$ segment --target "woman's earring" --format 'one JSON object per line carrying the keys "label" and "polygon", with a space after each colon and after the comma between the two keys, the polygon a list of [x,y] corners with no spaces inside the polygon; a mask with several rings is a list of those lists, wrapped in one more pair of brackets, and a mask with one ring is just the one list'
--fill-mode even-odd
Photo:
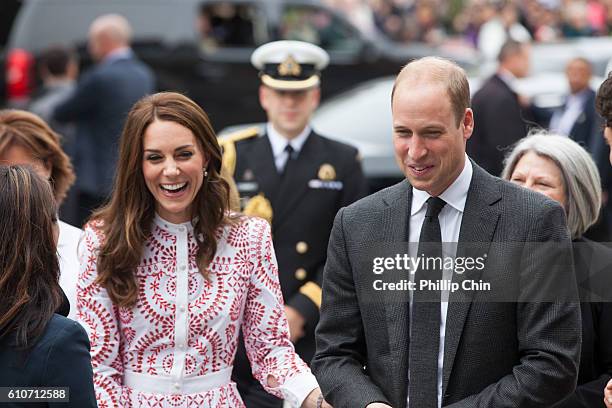
{"label": "woman's earring", "polygon": [[203,170],[203,174],[205,178],[206,177],[208,176],[208,172],[205,167]]}

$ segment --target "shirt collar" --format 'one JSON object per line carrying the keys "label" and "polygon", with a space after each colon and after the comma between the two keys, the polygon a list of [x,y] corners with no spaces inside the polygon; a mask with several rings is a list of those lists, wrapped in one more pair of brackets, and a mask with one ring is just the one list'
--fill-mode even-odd
{"label": "shirt collar", "polygon": [[273,126],[269,121],[266,126],[266,132],[270,141],[271,146],[274,157],[276,158],[285,152],[284,150],[288,142],[290,144],[296,153],[299,153],[311,132],[311,128],[307,125],[301,133],[293,139],[289,140],[280,134]]}
{"label": "shirt collar", "polygon": [[[465,204],[473,173],[473,168],[470,160],[465,153],[465,161],[463,170],[451,185],[442,193],[438,196],[442,199],[449,205],[462,213],[464,212]],[[411,216],[419,212],[424,206],[426,202],[431,196],[427,192],[413,188],[413,193],[411,209]]]}
{"label": "shirt collar", "polygon": [[517,79],[516,76],[506,69],[500,68],[497,73],[497,76],[511,89],[516,92],[515,89],[515,84]]}
{"label": "shirt collar", "polygon": [[580,91],[574,94],[569,94],[567,98],[567,101],[576,103],[578,102],[582,103],[587,97],[589,92],[588,88]]}
{"label": "shirt collar", "polygon": [[160,228],[170,232],[175,233],[187,231],[189,232],[193,231],[193,226],[191,221],[186,222],[177,224],[176,223],[172,223],[164,219],[155,212],[154,223]]}
{"label": "shirt collar", "polygon": [[121,59],[127,59],[132,57],[133,55],[131,48],[127,47],[123,47],[112,51],[108,54],[107,54],[103,60],[103,64],[108,64]]}

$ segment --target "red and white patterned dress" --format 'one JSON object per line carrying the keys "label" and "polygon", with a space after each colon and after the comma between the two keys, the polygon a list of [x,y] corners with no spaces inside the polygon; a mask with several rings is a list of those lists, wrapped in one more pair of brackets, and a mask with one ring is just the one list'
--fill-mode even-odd
{"label": "red and white patterned dress", "polygon": [[[191,223],[172,224],[156,216],[150,237],[146,240],[143,257],[136,271],[139,288],[137,305],[132,308],[118,307],[112,303],[105,289],[95,283],[98,251],[104,238],[97,223],[91,223],[86,226],[80,250],[81,264],[77,296],[78,318],[89,334],[95,387],[99,407],[190,407],[231,408],[244,407],[235,384],[230,379],[239,332],[242,327],[246,348],[256,377],[267,391],[298,407],[317,384],[307,365],[296,355],[290,340],[269,226],[261,219],[244,217],[239,223],[219,231],[217,252],[209,268],[209,280],[204,279],[197,267],[195,259],[197,247]],[[275,388],[267,387],[267,379],[270,374],[281,384]]]}

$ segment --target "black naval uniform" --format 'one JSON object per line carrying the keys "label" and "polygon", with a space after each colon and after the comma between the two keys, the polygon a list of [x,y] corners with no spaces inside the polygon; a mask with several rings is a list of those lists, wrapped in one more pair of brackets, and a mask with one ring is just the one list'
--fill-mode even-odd
{"label": "black naval uniform", "polygon": [[[267,135],[259,136],[255,132],[235,142],[235,168],[234,175],[245,213],[265,216],[265,207],[272,206],[272,237],[279,268],[279,277],[285,304],[294,308],[305,318],[305,334],[295,345],[295,349],[304,361],[309,363],[315,351],[314,330],[318,322],[321,299],[321,279],[326,257],[327,245],[334,218],[338,210],[365,196],[368,191],[356,148],[322,137],[312,131],[294,159],[288,159],[282,175],[277,170],[270,142]],[[252,375],[241,340],[236,359],[233,378],[248,408],[279,407],[281,401],[266,393]],[[256,201],[259,208],[264,207],[264,211],[259,214],[251,209]]]}

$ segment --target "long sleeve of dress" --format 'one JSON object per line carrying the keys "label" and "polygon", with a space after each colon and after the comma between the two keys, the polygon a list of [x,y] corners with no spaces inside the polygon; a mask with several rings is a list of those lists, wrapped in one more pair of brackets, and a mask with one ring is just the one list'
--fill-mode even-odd
{"label": "long sleeve of dress", "polygon": [[123,365],[120,350],[121,345],[116,306],[114,306],[105,289],[96,283],[97,273],[97,255],[100,245],[100,234],[95,225],[87,224],[79,248],[80,269],[77,290],[77,318],[87,332],[91,346],[91,357],[96,398],[100,408],[112,408],[122,406],[123,378]]}
{"label": "long sleeve of dress", "polygon": [[[250,221],[254,225],[250,229],[255,236],[253,242],[254,267],[249,286],[242,326],[247,354],[251,363],[254,377],[260,382],[266,391],[286,400],[294,407],[299,407],[310,392],[319,386],[309,368],[295,352],[289,336],[288,325],[285,315],[284,306],[278,275],[278,270],[269,226],[266,221],[254,218]],[[269,387],[268,382],[269,375],[279,383],[279,387]]]}

